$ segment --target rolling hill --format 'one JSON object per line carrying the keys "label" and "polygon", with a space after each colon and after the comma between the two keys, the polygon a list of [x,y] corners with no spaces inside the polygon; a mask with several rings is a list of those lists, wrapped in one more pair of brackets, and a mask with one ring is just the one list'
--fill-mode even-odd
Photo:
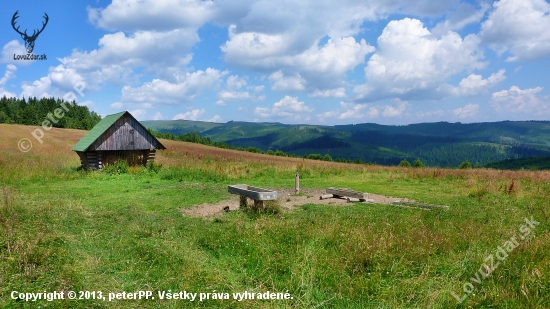
{"label": "rolling hill", "polygon": [[170,132],[174,134],[182,134],[194,132],[209,137],[214,141],[222,141],[230,145],[246,147],[256,147],[265,151],[278,149],[293,154],[302,155],[314,153],[329,154],[334,158],[360,159],[365,162],[370,162],[387,165],[396,165],[403,159],[411,160],[420,159],[428,166],[455,167],[465,160],[469,160],[473,165],[482,165],[503,160],[545,156],[550,155],[550,121],[535,121],[480,123],[467,124],[442,122],[413,124],[404,126],[391,126],[368,123],[362,124],[330,126],[308,125],[290,125],[278,123],[258,123],[230,121],[225,124],[182,120],[174,121],[143,121],[144,126],[160,132]]}

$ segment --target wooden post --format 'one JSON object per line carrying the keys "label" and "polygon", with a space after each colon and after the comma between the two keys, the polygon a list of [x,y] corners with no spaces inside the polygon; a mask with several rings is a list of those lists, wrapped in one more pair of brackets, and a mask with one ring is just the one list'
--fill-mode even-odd
{"label": "wooden post", "polygon": [[299,175],[297,172],[295,175],[295,194],[299,194],[300,189],[299,186]]}
{"label": "wooden post", "polygon": [[263,200],[254,200],[254,208],[257,212],[257,210],[262,210],[264,206]]}
{"label": "wooden post", "polygon": [[247,197],[242,195],[240,197],[240,208],[247,208]]}

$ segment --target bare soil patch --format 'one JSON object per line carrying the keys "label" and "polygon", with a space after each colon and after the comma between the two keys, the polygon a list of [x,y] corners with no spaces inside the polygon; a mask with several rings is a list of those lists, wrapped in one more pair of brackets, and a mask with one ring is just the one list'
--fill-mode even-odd
{"label": "bare soil patch", "polygon": [[[344,199],[334,198],[320,200],[319,196],[326,194],[326,191],[322,189],[301,189],[300,194],[294,195],[294,189],[279,188],[274,190],[278,192],[278,200],[280,204],[286,211],[290,211],[296,206],[312,203],[317,204],[339,206],[351,206],[355,204]],[[200,217],[204,218],[221,216],[225,212],[224,207],[229,207],[229,211],[234,211],[239,209],[239,195],[227,194],[228,199],[214,204],[206,204],[197,205],[191,208],[182,209],[182,215],[190,217]],[[369,193],[368,199],[373,199],[375,204],[390,204],[397,201],[408,202],[414,202],[414,200],[405,198],[388,197],[383,195],[373,194]]]}

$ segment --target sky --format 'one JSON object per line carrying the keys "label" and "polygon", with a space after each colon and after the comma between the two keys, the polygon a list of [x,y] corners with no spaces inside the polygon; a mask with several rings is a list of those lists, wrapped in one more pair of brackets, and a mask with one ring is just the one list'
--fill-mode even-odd
{"label": "sky", "polygon": [[[402,125],[413,123],[446,121],[467,123],[509,120],[550,120],[550,3],[544,0],[416,0],[364,0],[360,1],[286,0],[199,1],[195,0],[27,1],[4,2],[0,15],[0,97],[63,97],[75,87],[84,88],[76,101],[103,116],[127,110],[139,120],[195,120],[215,122],[239,121],[329,125],[363,123]],[[20,60],[16,56],[27,54],[22,36],[15,31],[11,23],[16,10],[15,28],[31,37],[34,30],[41,30],[47,13],[48,23],[36,38],[33,55],[46,55],[46,60]]]}

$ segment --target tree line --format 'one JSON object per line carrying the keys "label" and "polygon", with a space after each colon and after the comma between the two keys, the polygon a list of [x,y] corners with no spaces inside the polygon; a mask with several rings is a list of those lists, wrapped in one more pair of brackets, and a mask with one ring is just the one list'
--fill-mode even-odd
{"label": "tree line", "polygon": [[[93,128],[102,119],[98,114],[88,109],[88,107],[77,105],[75,101],[67,102],[62,99],[46,98],[37,99],[36,97],[30,98],[21,98],[3,96],[0,100],[0,123],[12,124],[35,125],[42,125],[43,121],[48,120],[48,113],[52,118],[55,110],[59,108],[63,109],[63,117],[56,117],[57,122],[50,121],[51,125],[58,128],[67,128],[89,130]],[[63,108],[62,104],[69,110],[67,111]]]}

